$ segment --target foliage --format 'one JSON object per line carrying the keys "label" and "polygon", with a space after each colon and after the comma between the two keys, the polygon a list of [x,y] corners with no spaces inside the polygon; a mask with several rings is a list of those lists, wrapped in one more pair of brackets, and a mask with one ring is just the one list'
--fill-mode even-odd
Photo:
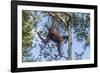
{"label": "foliage", "polygon": [[30,47],[31,47],[32,43],[32,38],[33,40],[31,32],[32,28],[32,22],[30,20],[30,15],[28,11],[24,11],[23,9],[22,14],[22,27],[23,25],[22,30],[22,44],[24,49],[26,49]]}
{"label": "foliage", "polygon": [[86,48],[90,46],[90,14],[88,13],[73,13],[73,27],[74,31],[73,31],[75,35],[75,37],[79,43],[83,43],[83,48],[84,48],[83,52],[79,53],[75,52],[76,58],[77,59],[82,59],[82,57],[84,54],[86,50]]}
{"label": "foliage", "polygon": [[83,41],[84,45],[84,48],[88,47],[90,44],[90,14],[88,13],[74,13],[73,16],[73,26],[75,37],[77,40],[77,41],[82,43]]}
{"label": "foliage", "polygon": [[[36,32],[37,23],[39,19],[39,17],[35,15],[35,11],[33,14],[32,12],[27,10],[23,10],[22,13],[22,27],[23,25],[22,30],[22,45],[23,51],[22,49],[23,58],[24,60],[22,61],[32,61],[29,57],[33,54],[30,52],[32,47],[32,41],[34,38],[34,34],[32,33]],[[31,30],[35,29],[34,30],[34,31]]]}

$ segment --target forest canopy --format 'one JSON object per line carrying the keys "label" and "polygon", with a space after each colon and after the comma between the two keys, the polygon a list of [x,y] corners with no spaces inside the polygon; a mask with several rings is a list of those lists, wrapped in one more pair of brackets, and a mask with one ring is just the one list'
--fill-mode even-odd
{"label": "forest canopy", "polygon": [[[90,52],[90,13],[71,12],[54,12],[42,11],[26,10],[22,10],[22,46],[22,53],[23,59],[22,57],[23,62],[36,62],[49,61],[66,60],[74,60],[89,59],[90,55],[89,56]],[[61,39],[61,42],[57,41],[60,40],[60,39],[54,36],[55,35],[56,35],[60,37]],[[47,41],[43,42],[44,38]],[[61,57],[59,53],[59,51],[62,55]],[[68,36],[68,38],[66,39],[62,39],[65,38]],[[48,38],[48,33],[50,33]],[[59,34],[54,34],[54,33],[58,33]],[[50,30],[52,29],[53,31]]]}

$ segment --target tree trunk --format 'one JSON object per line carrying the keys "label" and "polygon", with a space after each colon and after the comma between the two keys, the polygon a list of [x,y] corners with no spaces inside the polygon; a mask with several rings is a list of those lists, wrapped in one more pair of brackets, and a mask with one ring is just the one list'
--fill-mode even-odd
{"label": "tree trunk", "polygon": [[67,54],[68,52],[68,58],[66,59],[71,60],[72,60],[72,33],[71,28],[71,24],[68,24],[68,37],[69,35],[68,40],[68,49]]}

